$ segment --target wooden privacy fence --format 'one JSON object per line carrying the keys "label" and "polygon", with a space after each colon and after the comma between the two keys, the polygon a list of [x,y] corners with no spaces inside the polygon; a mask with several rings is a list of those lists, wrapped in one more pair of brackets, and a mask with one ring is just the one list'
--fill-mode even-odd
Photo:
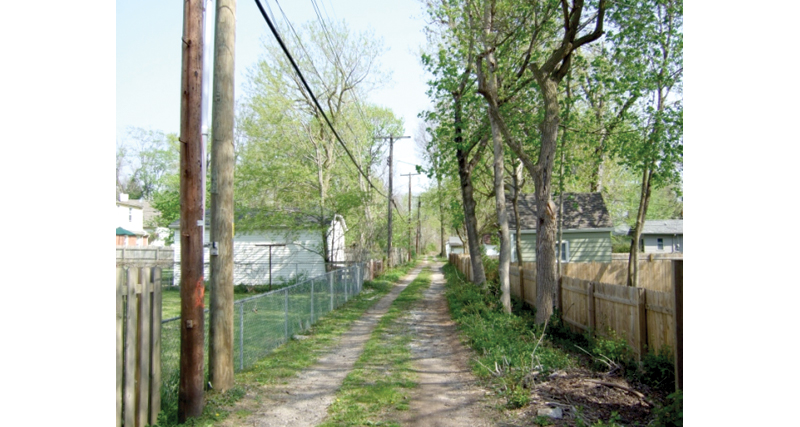
{"label": "wooden privacy fence", "polygon": [[[602,336],[608,336],[611,330],[619,337],[624,338],[640,358],[648,350],[658,352],[667,345],[676,357],[676,380],[682,384],[682,312],[683,260],[655,260],[651,261],[640,261],[646,266],[641,272],[642,276],[650,275],[646,283],[650,288],[641,287],[637,288],[625,286],[625,280],[619,280],[620,284],[604,283],[597,279],[620,277],[626,270],[615,264],[591,263],[572,263],[562,264],[562,276],[560,284],[559,304],[563,321],[576,331],[592,331]],[[512,265],[509,272],[510,289],[512,294],[531,306],[536,306],[536,263],[525,263],[523,268]],[[449,262],[465,275],[470,271],[469,255],[450,254]]]}
{"label": "wooden privacy fence", "polygon": [[583,280],[562,276],[561,288],[562,296],[562,320],[575,330],[592,331],[599,335],[608,337],[613,331],[619,338],[624,338],[635,352],[640,356],[646,353],[648,349],[657,352],[665,346],[675,350],[674,303],[670,293]]}
{"label": "wooden privacy fence", "polygon": [[[562,275],[579,279],[625,286],[627,285],[628,261],[624,260],[614,260],[610,263],[592,262],[561,263]],[[673,275],[672,260],[640,258],[639,263],[639,287],[659,291],[668,292],[672,290]],[[536,262],[523,262],[523,269],[536,271]]]}
{"label": "wooden privacy fence", "polygon": [[451,253],[449,256],[449,263],[455,266],[462,274],[466,276],[467,281],[472,281],[472,273],[470,257],[468,254],[461,254]]}
{"label": "wooden privacy fence", "polygon": [[117,346],[116,385],[116,426],[135,427],[155,424],[160,407],[161,367],[161,267],[155,268],[151,277],[151,268],[130,268],[116,267],[116,340]]}

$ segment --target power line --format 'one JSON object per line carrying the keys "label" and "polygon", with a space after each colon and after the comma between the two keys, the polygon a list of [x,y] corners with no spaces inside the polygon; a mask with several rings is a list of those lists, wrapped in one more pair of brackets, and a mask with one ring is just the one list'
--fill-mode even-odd
{"label": "power line", "polygon": [[328,118],[318,101],[292,56],[288,50],[269,17],[261,4],[260,0],[255,1],[262,15],[266,21],[276,39],[295,70],[312,99],[315,105],[340,144],[348,155],[359,171],[365,178],[371,187],[382,196],[386,196],[369,180],[369,177],[364,173],[352,154],[346,146]]}
{"label": "power line", "polygon": [[[319,7],[316,0],[311,0],[317,19],[320,23],[320,26],[331,49],[335,60],[340,69],[345,70],[337,51],[332,41],[333,38],[330,33],[324,19],[321,15]],[[367,123],[368,121],[361,107],[358,97],[357,91],[353,91],[351,95],[357,110],[363,121]],[[354,137],[356,134],[347,122],[347,126],[350,130]],[[330,21],[330,18],[325,10],[325,14]],[[332,4],[331,7],[333,9]],[[324,2],[323,7],[324,9]]]}

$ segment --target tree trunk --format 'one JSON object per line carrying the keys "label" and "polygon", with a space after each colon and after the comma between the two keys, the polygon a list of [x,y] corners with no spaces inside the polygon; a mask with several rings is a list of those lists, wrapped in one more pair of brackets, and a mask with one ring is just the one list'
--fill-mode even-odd
{"label": "tree trunk", "polygon": [[500,231],[500,250],[498,271],[501,293],[501,302],[506,313],[511,313],[510,288],[509,276],[510,260],[510,244],[508,220],[505,203],[503,143],[494,120],[492,120],[492,132],[494,141],[494,186],[496,206]]}
{"label": "tree trunk", "polygon": [[[488,63],[486,79],[480,78],[481,83],[485,83],[485,87],[480,91],[490,106],[489,115],[491,125],[494,151],[494,189],[498,222],[500,229],[500,251],[498,271],[501,293],[501,302],[506,313],[511,313],[509,273],[510,243],[508,221],[505,203],[503,142],[500,127],[499,107],[497,101],[498,86],[494,67],[495,63],[493,56],[490,52],[487,56]],[[481,64],[478,63],[478,73],[482,72]]]}
{"label": "tree trunk", "polygon": [[437,178],[437,183],[439,207],[440,231],[440,246],[441,248],[440,255],[443,259],[447,256],[446,252],[445,235],[444,217],[443,198],[441,184],[441,179]]}
{"label": "tree trunk", "polygon": [[536,252],[537,273],[536,278],[537,287],[536,304],[537,311],[535,321],[540,324],[545,322],[553,313],[556,284],[555,242],[557,223],[556,207],[552,199],[552,173],[557,144],[559,121],[559,111],[557,85],[553,79],[541,73],[535,74],[543,95],[545,107],[545,117],[541,127],[542,134],[541,149],[534,177],[535,192],[537,201]]}
{"label": "tree trunk", "polygon": [[523,261],[521,247],[521,230],[519,224],[519,217],[518,202],[521,188],[524,184],[522,176],[522,165],[521,162],[515,167],[513,179],[514,191],[514,195],[512,201],[512,206],[517,223],[515,225],[515,235],[516,237],[515,242],[517,257],[517,263],[520,268]]}
{"label": "tree trunk", "polygon": [[[480,285],[484,284],[486,280],[482,260],[477,232],[477,220],[475,214],[475,209],[476,205],[473,193],[473,187],[471,179],[471,169],[469,165],[468,158],[469,152],[460,148],[457,148],[458,169],[461,186],[463,205],[465,216],[465,223],[467,230],[467,239],[473,275],[473,283]],[[459,96],[455,100],[455,138],[456,146],[459,147],[462,142],[461,101]],[[481,150],[482,144],[479,147]]]}
{"label": "tree trunk", "polygon": [[645,168],[643,174],[643,178],[640,196],[640,202],[635,225],[629,254],[628,275],[627,285],[633,287],[638,287],[639,281],[639,241],[641,237],[641,232],[645,221],[647,209],[649,204],[651,192],[651,182],[653,171],[651,168]]}

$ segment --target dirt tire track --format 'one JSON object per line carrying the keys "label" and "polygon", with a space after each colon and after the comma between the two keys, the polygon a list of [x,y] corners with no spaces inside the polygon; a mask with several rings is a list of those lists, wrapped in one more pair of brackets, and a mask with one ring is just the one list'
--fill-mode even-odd
{"label": "dirt tire track", "polygon": [[253,413],[244,420],[235,416],[230,417],[223,422],[222,426],[287,426],[297,427],[318,425],[327,415],[327,410],[346,376],[351,370],[363,351],[366,342],[382,316],[386,314],[393,301],[417,276],[424,267],[420,266],[415,268],[393,287],[391,291],[365,313],[360,319],[356,320],[350,330],[343,334],[337,346],[324,355],[311,367],[305,370],[286,384],[280,385],[264,386],[264,392],[261,403],[255,403],[256,396],[248,395],[233,409],[251,408]]}
{"label": "dirt tire track", "polygon": [[456,326],[451,318],[445,296],[445,280],[441,270],[442,264],[438,263],[432,266],[431,284],[409,316],[410,327],[414,333],[414,339],[411,344],[412,355],[418,375],[418,386],[411,391],[409,410],[400,421],[405,426],[446,427],[466,426],[473,427],[489,426],[496,424],[487,407],[486,391],[477,386],[476,380],[469,367],[470,351],[460,343]]}

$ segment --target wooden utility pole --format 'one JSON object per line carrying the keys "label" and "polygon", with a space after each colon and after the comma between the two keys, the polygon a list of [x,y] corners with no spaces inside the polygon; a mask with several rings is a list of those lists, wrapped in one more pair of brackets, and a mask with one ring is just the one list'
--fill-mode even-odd
{"label": "wooden utility pole", "polygon": [[388,225],[387,248],[387,260],[389,267],[393,266],[392,259],[392,192],[393,174],[392,170],[393,162],[393,144],[395,139],[410,138],[409,136],[403,136],[399,137],[392,135],[387,136],[379,136],[375,139],[389,139],[390,144],[389,157],[388,155],[389,176],[388,205]]}
{"label": "wooden utility pole", "polygon": [[203,2],[199,0],[185,0],[182,45],[181,107],[180,140],[181,144],[180,163],[181,169],[180,192],[181,217],[180,225],[181,261],[181,339],[179,393],[178,398],[178,421],[183,424],[188,418],[200,416],[203,408],[204,283],[203,272],[203,230],[204,224],[202,200],[202,137],[201,133],[203,56]]}
{"label": "wooden utility pole", "polygon": [[412,246],[411,229],[411,217],[412,219],[411,202],[412,195],[411,186],[411,177],[420,174],[407,173],[409,174],[401,174],[401,176],[408,176],[409,178],[408,206],[408,261],[411,262],[411,255],[412,251],[411,250]]}
{"label": "wooden utility pole", "polygon": [[421,199],[418,199],[418,223],[416,237],[416,251],[418,255],[420,252],[421,229]]}
{"label": "wooden utility pole", "polygon": [[212,387],[222,393],[234,386],[233,323],[234,290],[233,279],[233,190],[234,168],[234,61],[236,0],[216,0],[213,89],[211,167],[211,211],[210,286],[209,379]]}

